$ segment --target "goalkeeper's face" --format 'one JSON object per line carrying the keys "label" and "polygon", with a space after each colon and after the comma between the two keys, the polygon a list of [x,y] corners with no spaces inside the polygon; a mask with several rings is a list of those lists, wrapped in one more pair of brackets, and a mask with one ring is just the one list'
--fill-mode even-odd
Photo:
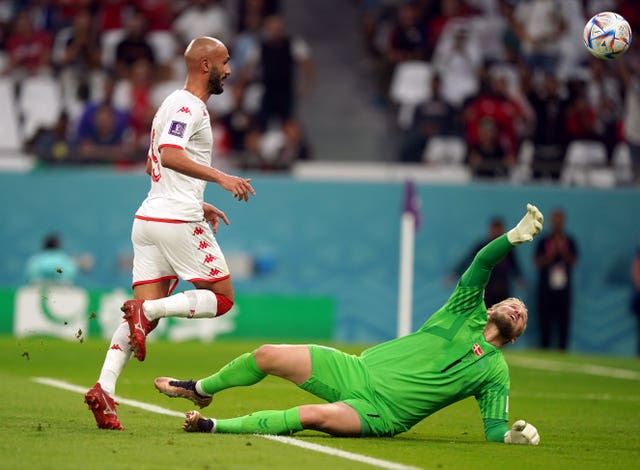
{"label": "goalkeeper's face", "polygon": [[492,306],[488,311],[489,317],[489,321],[493,322],[506,342],[514,342],[524,331],[526,327],[528,319],[528,312],[523,302],[515,298],[509,298]]}

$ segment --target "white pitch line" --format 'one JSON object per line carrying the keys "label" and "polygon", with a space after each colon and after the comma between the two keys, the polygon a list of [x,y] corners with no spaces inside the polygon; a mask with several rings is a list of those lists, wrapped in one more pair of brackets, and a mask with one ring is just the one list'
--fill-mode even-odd
{"label": "white pitch line", "polygon": [[508,358],[508,363],[525,368],[566,372],[580,373],[588,375],[592,375],[632,380],[640,380],[640,372],[632,370],[601,366],[590,364],[574,364],[542,359],[512,356]]}
{"label": "white pitch line", "polygon": [[[329,447],[311,443],[288,437],[271,435],[260,435],[256,434],[256,436],[313,451],[371,465],[377,467],[392,470],[419,470],[419,468],[349,452]],[[142,409],[151,412],[171,416],[184,417],[184,413],[178,412],[158,406],[116,396],[115,399],[118,403]],[[51,378],[43,377],[33,377],[32,380],[38,383],[82,394],[85,394],[88,389],[63,381]]]}

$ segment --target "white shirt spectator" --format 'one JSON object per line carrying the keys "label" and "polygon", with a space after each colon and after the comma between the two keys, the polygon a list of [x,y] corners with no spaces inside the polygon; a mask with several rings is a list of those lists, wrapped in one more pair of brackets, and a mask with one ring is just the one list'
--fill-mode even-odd
{"label": "white shirt spectator", "polygon": [[213,37],[227,43],[231,40],[230,19],[227,10],[218,1],[192,0],[190,6],[183,10],[173,23],[173,28],[180,38],[183,43],[188,44],[194,37],[207,36]]}

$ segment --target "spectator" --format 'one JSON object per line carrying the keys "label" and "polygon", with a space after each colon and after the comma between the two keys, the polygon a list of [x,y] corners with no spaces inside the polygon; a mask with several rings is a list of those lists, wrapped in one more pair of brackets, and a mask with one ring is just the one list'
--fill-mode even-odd
{"label": "spectator", "polygon": [[262,25],[262,16],[257,12],[249,10],[243,22],[244,26],[243,30],[238,32],[233,43],[233,55],[232,60],[234,69],[240,70],[244,70],[248,67],[251,54],[258,46],[260,41],[260,33]]}
{"label": "spectator", "polygon": [[500,178],[504,179],[508,177],[510,168],[514,165],[515,161],[513,154],[507,154],[504,147],[500,142],[500,138],[497,124],[493,119],[485,117],[480,120],[478,124],[477,135],[476,141],[469,146],[467,157],[467,163],[470,168],[474,178]]}
{"label": "spectator", "polygon": [[[263,37],[258,47],[254,50],[249,67],[244,73],[246,83],[249,77],[253,77],[255,70],[263,87],[263,91],[258,119],[260,126],[263,131],[275,120],[282,124],[287,120],[295,117],[297,95],[305,96],[311,91],[313,72],[313,65],[309,48],[307,42],[299,37],[292,37],[287,33],[283,17],[276,15],[271,15],[264,20],[263,27]],[[298,80],[298,67],[302,73]]]}
{"label": "spectator", "polygon": [[63,69],[68,68],[73,68],[79,78],[88,71],[92,71],[101,68],[101,52],[99,35],[97,34],[93,24],[91,14],[89,10],[82,10],[75,15],[71,26],[60,30],[57,34],[55,39],[54,62],[56,66]]}
{"label": "spectator", "polygon": [[147,21],[143,14],[139,12],[134,12],[127,22],[125,35],[121,41],[117,44],[115,56],[115,69],[116,75],[120,78],[129,78],[133,64],[139,60],[145,60],[154,65],[156,64],[154,51],[147,38]]}
{"label": "spectator", "polygon": [[268,16],[280,14],[280,0],[240,0],[235,2],[236,7],[235,16],[238,19],[237,24],[237,32],[241,32],[247,29],[247,25],[245,20],[251,16],[256,15],[260,18],[260,21],[264,20]]}
{"label": "spectator", "polygon": [[429,42],[432,49],[436,44],[441,41],[441,36],[446,33],[448,27],[453,23],[459,22],[470,16],[473,10],[465,0],[439,0],[439,9],[433,15],[429,15],[428,20]]}
{"label": "spectator", "polygon": [[[514,281],[521,285],[524,285],[524,280],[517,257],[513,250],[494,267],[484,293],[484,300],[487,305],[492,305],[505,298],[513,297],[513,288]],[[487,237],[486,239],[476,244],[455,267],[454,272],[456,280],[462,275],[469,264],[480,250],[487,244],[505,233],[505,225],[504,220],[500,217],[494,217],[489,221]]]}
{"label": "spectator", "polygon": [[634,255],[631,266],[631,273],[632,287],[633,291],[631,301],[631,310],[636,315],[638,324],[637,335],[637,353],[640,357],[640,244],[639,244]]}
{"label": "spectator", "polygon": [[433,57],[433,65],[442,78],[442,91],[444,99],[455,108],[460,108],[467,98],[477,93],[480,87],[479,73],[483,64],[480,46],[473,36],[468,24],[464,22],[451,22],[440,38],[435,49]]}
{"label": "spectator", "polygon": [[50,73],[51,57],[53,43],[51,35],[46,30],[34,28],[29,12],[26,8],[18,13],[13,23],[13,29],[6,41],[6,47],[8,62],[4,73],[9,73],[18,79],[40,73]]}
{"label": "spectator", "polygon": [[540,71],[546,74],[555,74],[561,53],[558,44],[563,41],[567,28],[567,22],[563,16],[560,0],[522,0],[517,3],[514,13],[515,25],[515,31],[520,41],[524,59],[533,71]]}
{"label": "spectator", "polygon": [[611,161],[612,153],[618,141],[618,136],[619,118],[622,113],[622,103],[620,86],[620,82],[614,74],[608,72],[609,69],[605,68],[606,62],[590,57],[589,64],[590,75],[585,84],[585,95],[592,110],[597,110],[595,121],[595,131],[597,139],[603,142],[607,148],[608,156],[608,160]]}
{"label": "spectator", "polygon": [[564,129],[569,140],[595,140],[598,138],[596,129],[597,123],[597,115],[595,110],[589,101],[586,92],[586,84],[584,81],[574,80],[568,83],[570,92],[566,110]]}
{"label": "spectator", "polygon": [[176,53],[181,57],[183,49],[177,46],[177,39],[174,31],[172,27],[177,11],[177,6],[183,3],[169,0],[134,0],[133,4],[136,10],[141,13],[146,20],[146,30],[145,39],[153,50],[154,64],[157,68],[157,73],[163,77],[171,73],[172,62],[176,59]]}
{"label": "spectator", "polygon": [[392,68],[397,64],[401,62],[415,60],[427,60],[428,44],[427,30],[421,20],[417,6],[412,3],[405,3],[400,6],[397,11],[397,17],[392,25],[387,49],[385,52],[387,59]]}
{"label": "spectator", "polygon": [[42,251],[30,257],[27,262],[26,273],[28,283],[41,283],[74,284],[78,270],[76,263],[72,257],[63,251],[60,236],[53,233],[48,235],[43,239],[42,246]]}
{"label": "spectator", "polygon": [[181,11],[173,23],[172,27],[181,41],[181,46],[189,43],[194,37],[205,36],[214,37],[221,40],[226,43],[231,39],[231,22],[227,11],[223,4],[220,0],[190,0],[187,7]]}
{"label": "spectator", "polygon": [[532,165],[534,179],[550,179],[555,181],[559,178],[564,161],[567,140],[564,133],[557,130],[564,129],[567,106],[567,99],[563,96],[559,80],[553,75],[547,75],[541,88],[533,88],[529,94],[528,98],[533,108],[536,119],[533,136],[534,152]]}
{"label": "spectator", "polygon": [[[507,176],[508,169],[515,164],[517,151],[520,139],[517,132],[519,121],[523,120],[526,113],[519,103],[509,97],[505,78],[498,74],[490,75],[488,89],[481,91],[477,97],[469,101],[464,110],[465,134],[470,149],[469,162],[474,164],[474,171],[477,176]],[[496,167],[491,169],[492,163]]]}
{"label": "spectator", "polygon": [[97,75],[102,73],[102,52],[100,44],[100,37],[94,26],[91,15],[90,10],[81,10],[74,18],[71,26],[62,29],[56,34],[53,55],[53,62],[59,73],[59,79],[64,90],[65,104],[67,108],[72,108],[71,112],[75,115],[80,103],[87,100],[91,86],[91,80]]}
{"label": "spectator", "polygon": [[457,134],[457,129],[459,125],[457,121],[457,115],[454,108],[446,101],[442,95],[441,77],[437,74],[432,77],[430,97],[423,103],[417,107],[413,125],[407,131],[403,139],[401,146],[399,160],[402,162],[418,162],[422,161],[424,150],[430,138],[437,136]]}
{"label": "spectator", "polygon": [[628,146],[633,166],[634,178],[636,184],[640,184],[640,54],[634,53],[627,57],[622,57],[617,60],[617,64],[624,87],[625,94],[624,101],[624,111],[622,119],[622,128],[624,140]]}
{"label": "spectator", "polygon": [[39,160],[48,164],[65,163],[69,163],[73,157],[72,148],[69,141],[69,134],[70,122],[69,115],[63,111],[55,124],[49,128],[40,128],[30,141],[26,142],[25,146],[27,151],[36,155]]}
{"label": "spectator", "polygon": [[[79,162],[86,163],[126,163],[132,161],[132,148],[127,135],[127,122],[123,120],[122,113],[110,104],[105,102],[94,108],[81,119],[81,125],[77,137],[77,157]],[[142,155],[141,162],[146,161],[146,155]]]}
{"label": "spectator", "polygon": [[540,329],[540,346],[546,349],[551,347],[555,344],[557,348],[563,351],[567,350],[569,344],[572,303],[572,272],[578,257],[578,247],[572,236],[566,234],[565,229],[566,214],[562,209],[555,209],[551,215],[551,231],[540,239],[536,247],[535,256],[535,266],[538,271],[537,305]]}
{"label": "spectator", "polygon": [[141,59],[132,64],[129,78],[119,80],[114,91],[113,103],[116,108],[127,112],[129,116],[129,124],[134,150],[145,156],[149,145],[151,124],[157,108],[152,101],[152,95],[155,83],[152,66],[148,61]]}

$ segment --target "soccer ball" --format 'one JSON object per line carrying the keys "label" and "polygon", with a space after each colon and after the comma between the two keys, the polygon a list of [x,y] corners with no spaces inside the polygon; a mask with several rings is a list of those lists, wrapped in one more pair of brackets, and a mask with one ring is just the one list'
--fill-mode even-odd
{"label": "soccer ball", "polygon": [[594,16],[586,23],[583,34],[584,43],[588,51],[597,58],[602,59],[614,59],[626,52],[631,44],[632,34],[629,23],[620,15],[613,12],[602,12]]}

